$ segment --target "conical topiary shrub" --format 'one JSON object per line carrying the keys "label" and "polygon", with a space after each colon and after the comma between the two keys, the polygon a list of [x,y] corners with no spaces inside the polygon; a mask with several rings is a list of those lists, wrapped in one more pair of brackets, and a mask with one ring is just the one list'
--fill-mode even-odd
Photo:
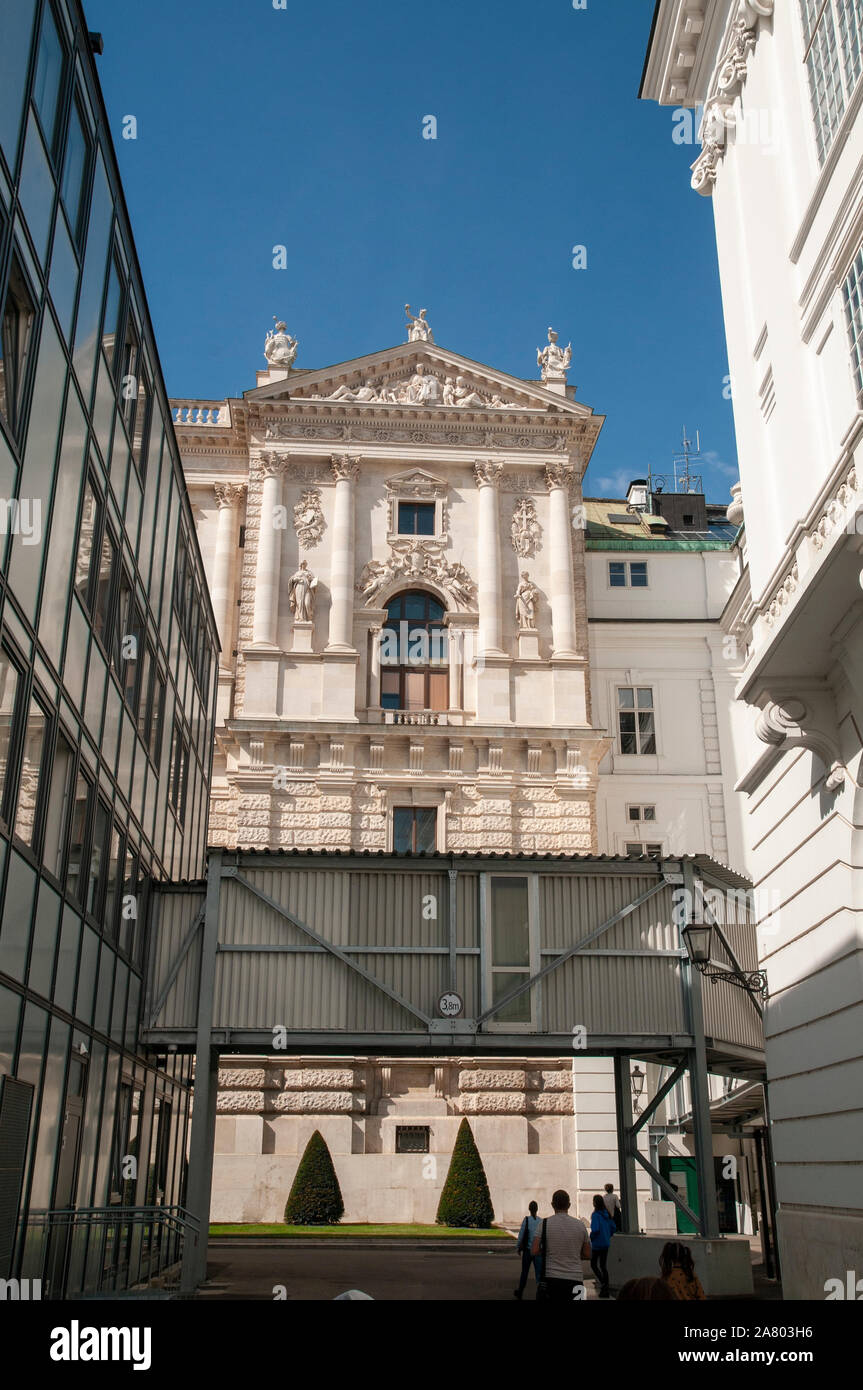
{"label": "conical topiary shrub", "polygon": [[468,1120],[464,1117],[459,1128],[446,1180],[442,1190],[436,1218],[437,1224],[454,1227],[488,1228],[494,1220],[494,1213],[484,1168]]}
{"label": "conical topiary shrub", "polygon": [[322,1225],[339,1223],[345,1210],[338,1180],[328,1146],[319,1131],[315,1130],[308,1142],[296,1172],[285,1208],[284,1219],[287,1225]]}

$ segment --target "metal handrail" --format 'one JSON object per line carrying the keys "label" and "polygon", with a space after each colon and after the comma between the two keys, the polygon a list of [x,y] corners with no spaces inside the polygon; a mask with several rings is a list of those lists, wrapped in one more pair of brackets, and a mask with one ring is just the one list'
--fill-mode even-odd
{"label": "metal handrail", "polygon": [[180,1206],[125,1207],[117,1206],[31,1210],[26,1221],[21,1261],[21,1278],[41,1281],[42,1297],[53,1300],[76,1297],[119,1295],[130,1290],[158,1286],[175,1286],[186,1240],[198,1243],[201,1222]]}

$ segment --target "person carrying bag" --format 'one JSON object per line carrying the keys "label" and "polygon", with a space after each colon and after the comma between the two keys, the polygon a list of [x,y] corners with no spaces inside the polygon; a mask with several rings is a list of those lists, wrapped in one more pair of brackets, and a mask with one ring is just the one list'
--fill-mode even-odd
{"label": "person carrying bag", "polygon": [[569,1216],[570,1196],[565,1190],[557,1190],[552,1197],[553,1217],[543,1219],[541,1232],[535,1237],[532,1249],[535,1255],[541,1255],[543,1260],[543,1276],[538,1286],[537,1301],[583,1301],[585,1297],[582,1261],[590,1259],[591,1249],[587,1229],[582,1220]]}

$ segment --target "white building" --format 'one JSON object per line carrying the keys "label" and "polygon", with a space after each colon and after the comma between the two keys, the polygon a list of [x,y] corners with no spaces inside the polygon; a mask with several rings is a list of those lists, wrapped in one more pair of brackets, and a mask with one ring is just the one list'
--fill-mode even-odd
{"label": "white building", "polygon": [[[580,484],[603,422],[565,384],[569,358],[553,334],[538,355],[541,381],[517,379],[435,345],[425,322],[412,321],[407,343],[318,371],[294,367],[296,344],[280,325],[266,345],[269,368],[240,400],[175,403],[176,427],[222,641],[210,841],[230,847],[577,854],[706,853],[733,864],[739,850],[727,810],[734,769],[724,750],[731,693],[719,619],[739,572],[724,508],[708,507],[702,496],[583,501]],[[349,1220],[433,1220],[439,1185],[400,1183],[416,1144],[448,1156],[461,1114],[470,1114],[503,1220],[517,1220],[537,1184],[570,1186],[588,1213],[592,1194],[618,1173],[611,1060],[435,1059],[296,1060],[286,1083],[278,1059],[223,1059],[213,1208],[215,1220],[279,1219],[297,1159],[313,1127],[324,1132],[344,1178]],[[296,1098],[296,1120],[268,1127],[265,1102],[246,1115],[251,1075],[258,1095],[285,1086]],[[314,1112],[303,1113],[302,1089],[315,1092]]]}
{"label": "white building", "polygon": [[863,128],[861,124],[863,8],[858,0],[659,0],[641,94],[669,107],[669,135],[699,129],[704,143],[692,168],[694,190],[713,199],[747,534],[746,564],[729,607],[725,625],[736,643],[735,757],[749,867],[765,903],[759,946],[772,991],[766,1021],[769,1088],[778,1191],[780,1244],[786,1297],[824,1297],[826,1282],[863,1269],[863,933],[861,926],[861,731],[863,727],[863,612],[859,526],[863,421]]}

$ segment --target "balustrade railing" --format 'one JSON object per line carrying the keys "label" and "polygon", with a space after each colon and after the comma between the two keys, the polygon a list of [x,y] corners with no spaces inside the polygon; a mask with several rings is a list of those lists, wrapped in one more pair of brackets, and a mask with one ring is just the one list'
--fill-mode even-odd
{"label": "balustrade railing", "polygon": [[231,427],[231,415],[229,402],[184,400],[171,400],[170,405],[175,426],[212,426]]}
{"label": "balustrade railing", "polygon": [[31,1211],[28,1216],[19,1284],[29,1281],[30,1290],[37,1280],[41,1298],[52,1300],[120,1294],[127,1291],[157,1285],[167,1289],[179,1284],[179,1271],[186,1240],[198,1241],[200,1224],[181,1207],[110,1207]]}

